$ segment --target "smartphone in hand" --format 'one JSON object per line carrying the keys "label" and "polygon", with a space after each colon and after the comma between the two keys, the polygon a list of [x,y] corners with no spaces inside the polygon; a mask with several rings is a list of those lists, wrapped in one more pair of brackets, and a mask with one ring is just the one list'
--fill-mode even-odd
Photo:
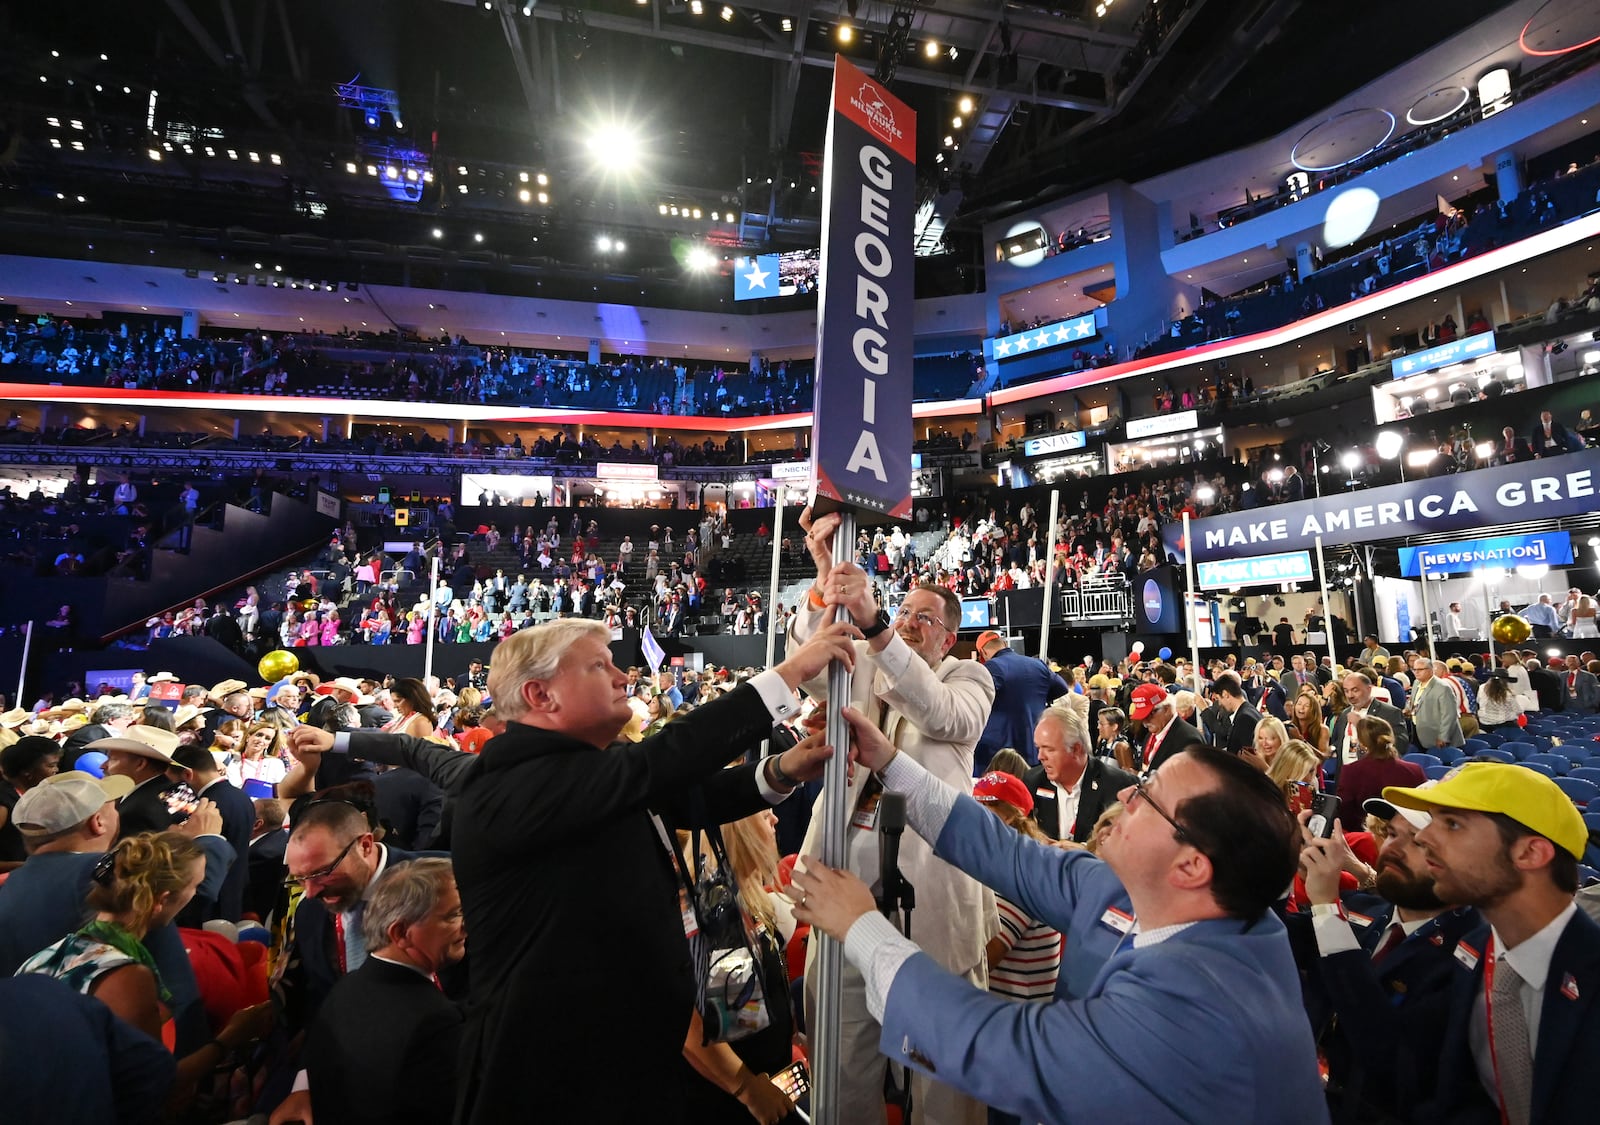
{"label": "smartphone in hand", "polygon": [[1338,822],[1340,807],[1340,798],[1335,794],[1319,793],[1312,798],[1311,807],[1312,814],[1307,823],[1307,828],[1314,837],[1326,839],[1331,838],[1335,826]]}

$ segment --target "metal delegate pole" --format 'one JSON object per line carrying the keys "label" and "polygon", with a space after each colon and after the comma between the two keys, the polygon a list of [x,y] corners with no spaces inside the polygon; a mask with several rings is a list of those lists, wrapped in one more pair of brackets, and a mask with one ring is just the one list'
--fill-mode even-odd
{"label": "metal delegate pole", "polygon": [[1185,604],[1188,632],[1190,637],[1192,690],[1199,694],[1204,683],[1199,658],[1199,631],[1195,609],[1196,586],[1190,525],[1190,514],[1186,509],[1182,515],[1182,523],[1186,576]]}
{"label": "metal delegate pole", "polygon": [[15,707],[26,707],[24,696],[25,680],[34,623],[31,619],[26,623],[25,639],[18,674],[18,684],[16,697],[13,702]]}
{"label": "metal delegate pole", "polygon": [[1419,556],[1419,565],[1423,622],[1423,627],[1431,661],[1437,659],[1432,624],[1430,602],[1428,592],[1428,576],[1426,562]]}
{"label": "metal delegate pole", "polygon": [[776,489],[775,498],[776,512],[771,540],[772,548],[768,601],[766,608],[767,624],[765,648],[765,668],[771,668],[774,663],[777,623],[777,600],[779,589],[784,510],[786,499],[786,486],[779,482]]}
{"label": "metal delegate pole", "polygon": [[[811,1061],[818,1080],[813,1092],[812,1121],[842,1123],[839,1101],[841,994],[843,971],[843,945],[814,929],[813,938],[821,937],[816,964],[819,975],[816,1018],[818,1036],[813,1040]],[[832,797],[822,805],[821,860],[830,867],[845,866],[849,807],[846,803],[849,726],[841,711],[851,698],[852,672],[837,660],[828,668],[828,697],[826,711],[826,738],[835,751],[825,765],[824,791]],[[852,557],[855,534],[855,517],[851,509],[840,510],[840,522],[833,541],[835,562]],[[851,614],[840,608],[836,621],[851,622]],[[819,1080],[822,1075],[830,1076],[827,1082]]]}
{"label": "metal delegate pole", "polygon": [[440,558],[437,554],[432,557],[426,632],[424,683],[432,675],[435,638],[435,626],[436,602],[440,564]]}
{"label": "metal delegate pole", "polygon": [[1487,582],[1484,582],[1483,588],[1486,610],[1486,617],[1485,632],[1488,645],[1491,669],[1494,665],[1495,655],[1495,641],[1493,628],[1494,620],[1494,611],[1492,593]]}
{"label": "metal delegate pole", "polygon": [[1324,611],[1324,627],[1325,639],[1330,657],[1330,675],[1338,663],[1334,634],[1332,626],[1333,613],[1326,582],[1326,574],[1322,539],[1320,535],[1315,537],[1315,545],[1319,583]]}
{"label": "metal delegate pole", "polygon": [[1055,598],[1056,554],[1054,550],[1055,528],[1059,513],[1060,489],[1051,491],[1049,514],[1045,540],[1047,559],[1044,580],[1043,610],[1039,651],[1039,659],[1047,665],[1052,612]]}
{"label": "metal delegate pole", "polygon": [[[853,560],[858,516],[907,520],[912,510],[913,421],[910,372],[914,361],[914,223],[916,208],[916,116],[909,106],[843,56],[836,56],[824,157],[818,331],[812,438],[813,514],[841,518],[832,543],[836,562]],[[816,996],[815,1018],[810,1022],[813,1080],[811,1115],[816,1125],[847,1125],[842,1078],[841,1028],[845,1012],[842,945],[814,929],[815,957],[807,971],[807,991]],[[834,868],[847,866],[849,728],[841,712],[851,699],[851,674],[837,662],[829,668],[825,733],[834,751],[826,766],[819,812],[820,862]],[[752,297],[773,292],[778,263],[775,256],[736,270],[736,297],[742,284]],[[851,1001],[850,1019],[866,1018],[867,1012]]]}

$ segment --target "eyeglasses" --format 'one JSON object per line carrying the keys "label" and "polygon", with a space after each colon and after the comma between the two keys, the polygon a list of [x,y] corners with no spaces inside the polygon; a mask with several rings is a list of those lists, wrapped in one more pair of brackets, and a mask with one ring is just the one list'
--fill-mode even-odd
{"label": "eyeglasses", "polygon": [[1143,780],[1135,782],[1133,787],[1137,798],[1147,804],[1173,827],[1178,840],[1193,845],[1194,843],[1186,829],[1154,799]]}
{"label": "eyeglasses", "polygon": [[902,608],[896,614],[894,620],[898,622],[907,621],[914,621],[919,628],[925,630],[936,628],[946,632],[950,631],[949,627],[941,620],[924,611],[911,613]]}
{"label": "eyeglasses", "polygon": [[289,876],[284,881],[286,886],[295,887],[304,887],[315,882],[322,882],[331,877],[347,856],[353,847],[367,834],[364,833],[353,838],[341,851],[334,861],[319,870],[303,876]]}

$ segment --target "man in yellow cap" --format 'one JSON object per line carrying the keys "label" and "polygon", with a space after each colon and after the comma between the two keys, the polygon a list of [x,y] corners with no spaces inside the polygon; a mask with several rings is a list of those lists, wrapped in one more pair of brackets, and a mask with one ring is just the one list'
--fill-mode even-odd
{"label": "man in yellow cap", "polygon": [[1463,938],[1455,953],[1461,971],[1440,1064],[1437,1103],[1417,1110],[1416,1120],[1550,1125],[1593,1121],[1595,1108],[1591,1077],[1600,1062],[1600,927],[1574,905],[1579,863],[1589,838],[1584,820],[1572,802],[1552,780],[1518,765],[1472,762],[1427,789],[1387,787],[1382,794],[1393,806],[1430,811],[1433,820],[1416,835],[1441,901],[1478,907],[1490,926]]}

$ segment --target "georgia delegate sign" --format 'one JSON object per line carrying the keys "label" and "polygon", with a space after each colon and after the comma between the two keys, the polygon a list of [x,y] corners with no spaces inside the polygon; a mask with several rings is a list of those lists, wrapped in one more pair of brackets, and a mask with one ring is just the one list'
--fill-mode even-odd
{"label": "georgia delegate sign", "polygon": [[[1196,562],[1310,548],[1320,534],[1325,545],[1397,539],[1415,535],[1484,530],[1506,524],[1586,513],[1600,507],[1600,450],[1589,449],[1542,459],[1409,482],[1346,494],[1275,505],[1190,521]],[[1181,560],[1183,552],[1181,524],[1170,524],[1163,532],[1168,552]]]}

